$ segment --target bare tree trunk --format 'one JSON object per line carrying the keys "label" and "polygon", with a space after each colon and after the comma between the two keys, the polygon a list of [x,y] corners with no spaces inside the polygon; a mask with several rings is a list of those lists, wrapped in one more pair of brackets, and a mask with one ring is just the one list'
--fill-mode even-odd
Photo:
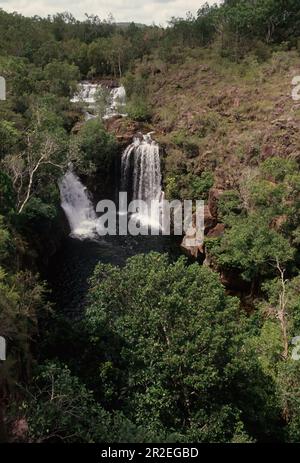
{"label": "bare tree trunk", "polygon": [[283,341],[283,351],[282,355],[285,361],[288,357],[288,339],[287,326],[287,322],[286,303],[287,305],[286,296],[286,286],[287,280],[284,279],[285,269],[282,269],[278,260],[276,260],[278,270],[280,275],[281,287],[281,291],[279,295],[279,310],[277,316],[280,322]]}
{"label": "bare tree trunk", "polygon": [[31,196],[34,177],[36,173],[42,164],[47,164],[62,169],[62,166],[55,163],[51,161],[51,157],[55,151],[55,146],[51,140],[46,140],[46,142],[42,153],[37,161],[33,161],[32,156],[30,152],[30,147],[29,149],[27,158],[28,160],[27,164],[29,176],[29,180],[26,192],[25,197],[20,206],[17,213],[21,213],[29,200]]}
{"label": "bare tree trunk", "polygon": [[239,54],[238,55],[239,41],[239,32],[237,28],[235,35],[235,61],[238,62],[238,58]]}
{"label": "bare tree trunk", "polygon": [[269,43],[270,43],[275,30],[275,25],[271,19],[270,18],[270,22],[268,24],[268,28],[266,38],[266,42]]}
{"label": "bare tree trunk", "polygon": [[121,57],[119,53],[118,57],[118,61],[119,75],[120,79],[122,76],[121,61]]}
{"label": "bare tree trunk", "polygon": [[37,164],[30,174],[29,179],[29,183],[27,188],[27,192],[25,198],[20,207],[18,211],[18,213],[21,213],[27,203],[29,199],[31,194],[31,190],[33,182],[33,178],[35,173],[38,169],[40,165],[43,158],[44,157],[41,157]]}

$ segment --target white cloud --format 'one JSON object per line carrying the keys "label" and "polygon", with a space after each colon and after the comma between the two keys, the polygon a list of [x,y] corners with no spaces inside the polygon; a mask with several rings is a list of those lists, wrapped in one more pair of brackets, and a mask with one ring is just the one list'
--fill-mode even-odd
{"label": "white cloud", "polygon": [[[0,7],[9,12],[17,11],[17,12],[27,16],[31,16],[35,15],[44,16],[58,12],[69,11],[78,19],[83,19],[85,13],[98,15],[102,19],[106,19],[111,12],[117,22],[133,21],[148,24],[154,23],[165,25],[172,16],[178,16],[185,17],[187,11],[192,11],[194,14],[205,2],[205,0],[79,0],[75,3],[70,0],[0,0]],[[213,0],[207,0],[211,4],[216,2]],[[218,4],[221,0],[216,0]]]}

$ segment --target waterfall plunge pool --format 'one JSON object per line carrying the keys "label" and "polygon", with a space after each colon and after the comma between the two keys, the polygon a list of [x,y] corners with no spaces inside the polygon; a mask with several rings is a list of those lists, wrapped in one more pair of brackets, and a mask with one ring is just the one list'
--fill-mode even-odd
{"label": "waterfall plunge pool", "polygon": [[[59,183],[61,198],[61,204],[70,225],[71,234],[62,245],[60,251],[56,253],[50,261],[47,278],[52,292],[52,298],[58,310],[71,318],[80,317],[86,305],[86,299],[89,285],[88,280],[92,276],[95,266],[100,262],[121,266],[125,264],[126,259],[136,254],[155,251],[176,256],[180,253],[178,244],[182,237],[166,236],[159,235],[155,236],[108,236],[95,239],[95,222],[97,218],[94,206],[87,189],[73,171],[71,166]],[[140,199],[146,202],[163,197],[161,186],[161,177],[159,147],[149,134],[135,137],[133,141],[123,153],[121,161],[121,191],[127,191],[131,199]]]}
{"label": "waterfall plunge pool", "polygon": [[147,253],[151,251],[166,253],[173,257],[178,256],[180,251],[179,250],[178,241],[173,236],[139,236],[135,237],[129,236],[124,237],[116,236],[109,236],[96,241],[87,239],[81,240],[69,237],[63,242],[61,248],[51,259],[48,267],[47,278],[52,294],[51,298],[58,310],[68,317],[73,319],[81,316],[86,306],[86,299],[89,285],[88,280],[92,276],[95,266],[99,263],[111,264],[119,266],[123,266],[128,258],[141,253]]}

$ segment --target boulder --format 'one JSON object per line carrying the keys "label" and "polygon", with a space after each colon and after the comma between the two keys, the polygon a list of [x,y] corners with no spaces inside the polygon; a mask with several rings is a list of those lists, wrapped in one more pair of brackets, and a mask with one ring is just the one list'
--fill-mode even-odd
{"label": "boulder", "polygon": [[20,418],[13,423],[11,431],[12,437],[14,441],[21,442],[26,441],[28,433],[28,428],[29,430],[28,424],[26,418]]}
{"label": "boulder", "polygon": [[222,195],[224,192],[224,190],[216,188],[211,188],[209,192],[208,203],[208,207],[212,216],[216,219],[217,219],[218,215],[218,203],[219,199]]}
{"label": "boulder", "polygon": [[276,229],[274,230],[279,231],[282,229],[283,225],[285,225],[288,220],[288,216],[285,214],[282,215],[274,217],[271,223],[271,228]]}
{"label": "boulder", "polygon": [[[199,254],[204,254],[204,243],[203,245],[204,236],[207,235],[215,229],[218,225],[216,219],[212,215],[208,206],[209,205],[204,205],[204,233],[203,235],[203,230],[197,230],[195,227],[196,220],[195,219],[195,213],[193,216],[193,226],[188,230],[183,238],[181,245],[181,249],[187,254],[191,257],[197,258]],[[218,231],[216,230],[215,232],[220,232],[220,227],[218,227]]]}
{"label": "boulder", "polygon": [[207,236],[209,238],[217,238],[223,235],[223,234],[225,230],[225,225],[222,223],[218,223],[214,228],[208,231]]}
{"label": "boulder", "polygon": [[204,233],[206,234],[212,229],[216,226],[217,222],[216,218],[211,214],[211,211],[208,205],[205,205],[204,208]]}
{"label": "boulder", "polygon": [[204,254],[204,246],[203,241],[204,237],[202,231],[197,231],[195,228],[191,227],[186,233],[184,237],[180,246],[183,251],[190,257],[197,259],[198,256],[200,252],[200,254]]}
{"label": "boulder", "polygon": [[124,147],[131,143],[132,143],[133,138],[140,129],[139,123],[131,122],[129,123],[120,116],[117,115],[111,118],[110,118],[105,121],[105,127],[109,132],[114,134],[119,144]]}

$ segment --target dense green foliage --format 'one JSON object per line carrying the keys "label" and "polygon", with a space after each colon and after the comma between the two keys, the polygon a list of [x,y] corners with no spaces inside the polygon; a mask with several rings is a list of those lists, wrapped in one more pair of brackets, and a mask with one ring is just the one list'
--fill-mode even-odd
{"label": "dense green foliage", "polygon": [[79,151],[83,156],[78,155],[79,166],[81,163],[81,170],[85,171],[91,168],[100,171],[105,175],[109,174],[112,167],[117,146],[114,136],[106,132],[101,121],[94,119],[96,120],[91,120],[84,124],[75,140],[78,145]]}
{"label": "dense green foliage", "polygon": [[[241,431],[255,428],[257,433],[265,434],[263,416],[268,410],[272,396],[266,400],[265,393],[272,393],[272,384],[260,389],[259,385],[266,381],[254,356],[244,348],[247,335],[247,327],[243,316],[239,314],[237,300],[227,297],[215,274],[209,270],[196,264],[188,266],[183,258],[170,265],[166,256],[155,254],[137,256],[129,260],[123,269],[101,265],[96,268],[91,284],[91,303],[86,316],[87,328],[92,344],[100,356],[100,362],[94,382],[101,388],[101,396],[108,407],[118,403],[134,422],[155,434],[176,432],[178,439],[186,441],[229,441],[247,434]],[[250,410],[254,405],[256,410],[256,418]]]}
{"label": "dense green foliage", "polygon": [[221,266],[230,267],[240,270],[245,279],[253,282],[257,278],[262,279],[267,275],[274,274],[274,268],[279,265],[284,268],[290,263],[290,271],[294,270],[291,263],[297,253],[297,241],[300,206],[300,198],[299,193],[300,177],[299,168],[296,162],[274,157],[261,164],[259,172],[249,174],[247,179],[241,178],[239,191],[229,192],[222,198],[219,205],[222,219],[228,227],[223,237],[217,240],[212,240],[207,244]]}
{"label": "dense green foliage", "polygon": [[19,409],[12,409],[12,413],[27,417],[30,439],[35,442],[111,442],[127,442],[135,438],[138,441],[143,438],[141,431],[136,427],[120,413],[111,414],[106,411],[94,400],[93,395],[76,377],[72,376],[67,366],[54,363],[47,363],[39,368],[34,379],[35,387],[25,394],[24,401],[20,404]]}

